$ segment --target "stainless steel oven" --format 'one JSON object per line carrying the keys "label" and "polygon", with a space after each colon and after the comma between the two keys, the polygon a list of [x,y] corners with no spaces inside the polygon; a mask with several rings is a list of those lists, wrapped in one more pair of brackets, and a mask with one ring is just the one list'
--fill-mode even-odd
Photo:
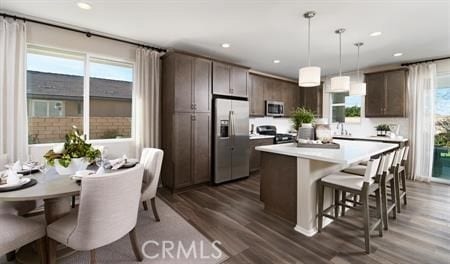
{"label": "stainless steel oven", "polygon": [[284,116],[284,103],[279,101],[266,101],[266,116],[277,116],[279,117]]}

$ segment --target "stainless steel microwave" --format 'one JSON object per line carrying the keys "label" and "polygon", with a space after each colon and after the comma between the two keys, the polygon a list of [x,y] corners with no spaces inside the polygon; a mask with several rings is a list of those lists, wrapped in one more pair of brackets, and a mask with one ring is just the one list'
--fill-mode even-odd
{"label": "stainless steel microwave", "polygon": [[281,117],[279,116],[284,116],[284,103],[279,101],[266,101],[266,116],[276,116]]}

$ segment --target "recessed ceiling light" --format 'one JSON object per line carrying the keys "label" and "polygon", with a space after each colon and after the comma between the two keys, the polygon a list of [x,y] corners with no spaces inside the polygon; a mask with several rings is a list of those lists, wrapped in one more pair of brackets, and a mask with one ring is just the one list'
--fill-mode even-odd
{"label": "recessed ceiling light", "polygon": [[223,43],[221,46],[224,48],[228,48],[232,46],[228,43]]}
{"label": "recessed ceiling light", "polygon": [[81,2],[77,2],[77,6],[81,9],[85,10],[89,10],[93,8],[92,7],[91,4],[90,4],[86,2],[80,1]]}
{"label": "recessed ceiling light", "polygon": [[274,64],[279,64],[281,61],[277,59],[276,59],[274,60],[273,61]]}
{"label": "recessed ceiling light", "polygon": [[393,55],[394,57],[398,57],[403,55],[403,53],[397,52],[399,53],[394,53]]}
{"label": "recessed ceiling light", "polygon": [[373,32],[369,34],[372,38],[373,37],[379,36],[383,33],[382,32],[376,31],[377,32]]}

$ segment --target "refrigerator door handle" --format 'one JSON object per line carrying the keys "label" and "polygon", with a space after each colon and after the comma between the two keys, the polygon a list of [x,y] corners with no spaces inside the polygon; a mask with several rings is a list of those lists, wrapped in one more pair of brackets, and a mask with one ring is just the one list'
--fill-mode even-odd
{"label": "refrigerator door handle", "polygon": [[235,128],[235,124],[234,113],[231,109],[229,112],[229,136],[231,140],[232,145],[234,144]]}

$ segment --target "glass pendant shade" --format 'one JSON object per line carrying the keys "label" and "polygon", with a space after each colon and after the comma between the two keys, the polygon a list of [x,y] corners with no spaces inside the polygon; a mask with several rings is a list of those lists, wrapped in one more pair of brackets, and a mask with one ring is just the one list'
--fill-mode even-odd
{"label": "glass pendant shade", "polygon": [[311,87],[318,86],[320,85],[321,77],[321,71],[320,67],[310,66],[308,67],[304,67],[299,69],[299,86],[304,87]]}
{"label": "glass pendant shade", "polygon": [[339,92],[348,92],[350,89],[350,77],[348,76],[338,76],[331,78],[331,83],[330,92],[334,93]]}
{"label": "glass pendant shade", "polygon": [[359,83],[354,83],[351,85],[349,95],[352,96],[365,96],[366,94],[366,83],[362,82],[357,82]]}

